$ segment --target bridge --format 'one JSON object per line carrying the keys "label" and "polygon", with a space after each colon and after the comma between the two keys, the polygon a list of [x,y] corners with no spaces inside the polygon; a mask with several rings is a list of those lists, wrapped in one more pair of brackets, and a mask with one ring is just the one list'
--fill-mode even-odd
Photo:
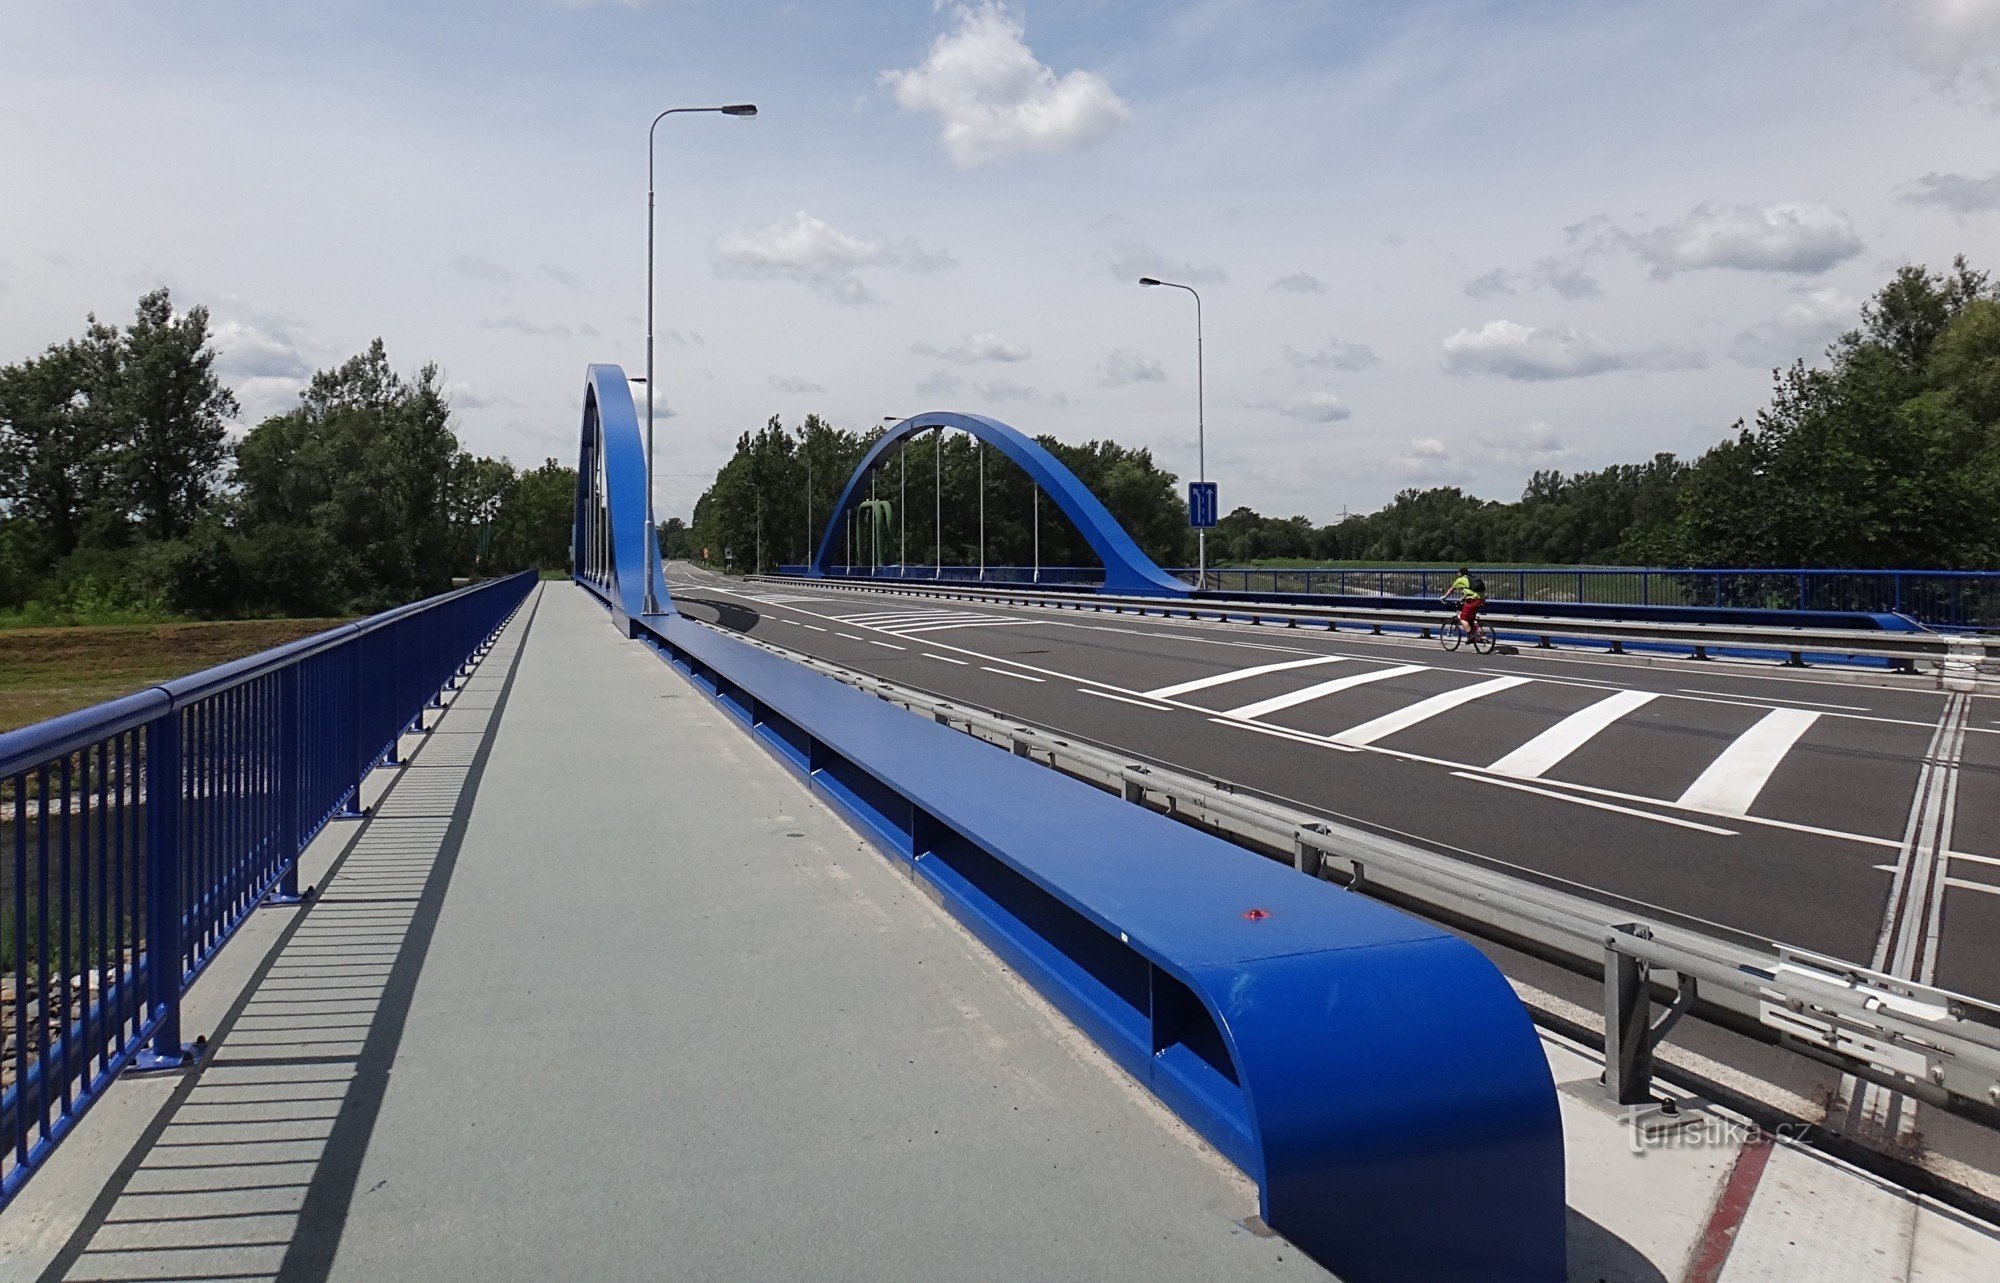
{"label": "bridge", "polygon": [[[1947,671],[1695,660],[1554,645],[1487,657],[1441,650],[1418,622],[1297,602],[1214,604],[1137,577],[1086,597],[804,578],[745,581],[661,561],[642,524],[644,459],[623,371],[594,366],[584,398],[574,578],[495,580],[0,739],[7,990],[0,1266],[11,1277],[1335,1277],[1349,1279],[1993,1278],[2000,979],[2000,711],[1982,688],[1943,689]],[[920,416],[900,429],[1002,433],[993,420]]]}

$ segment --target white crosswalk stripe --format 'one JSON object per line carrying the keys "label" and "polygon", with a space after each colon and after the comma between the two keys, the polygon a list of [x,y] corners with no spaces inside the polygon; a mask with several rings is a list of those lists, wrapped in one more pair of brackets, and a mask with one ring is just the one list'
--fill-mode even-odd
{"label": "white crosswalk stripe", "polygon": [[1344,656],[1320,656],[1311,658],[1263,664],[1165,686],[1144,693],[1151,698],[1173,698],[1196,691],[1251,678],[1265,674],[1344,661]]}
{"label": "white crosswalk stripe", "polygon": [[1491,772],[1523,778],[1537,778],[1560,763],[1622,717],[1657,698],[1654,692],[1628,690],[1617,692],[1566,717],[1487,767]]}
{"label": "white crosswalk stripe", "polygon": [[1042,621],[1007,617],[970,611],[908,609],[893,611],[873,611],[839,616],[841,622],[865,627],[899,636],[915,636],[924,633],[956,629],[1023,626]]}
{"label": "white crosswalk stripe", "polygon": [[1334,741],[1357,746],[1364,746],[1459,707],[1474,700],[1525,684],[1530,679],[1516,676],[1501,676],[1469,686],[1435,695],[1333,735]]}
{"label": "white crosswalk stripe", "polygon": [[1679,797],[1678,806],[1746,816],[1767,782],[1790,749],[1820,716],[1819,712],[1787,708],[1774,709],[1733,741]]}
{"label": "white crosswalk stripe", "polygon": [[1247,704],[1227,711],[1226,716],[1242,719],[1252,719],[1366,684],[1426,671],[1425,665],[1401,665],[1372,670],[1322,682],[1292,692]]}

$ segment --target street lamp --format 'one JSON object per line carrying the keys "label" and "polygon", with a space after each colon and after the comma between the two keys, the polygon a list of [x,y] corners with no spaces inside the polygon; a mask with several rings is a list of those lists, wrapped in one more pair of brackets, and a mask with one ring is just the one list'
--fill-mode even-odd
{"label": "street lamp", "polygon": [[657,614],[658,607],[651,567],[659,548],[654,499],[654,214],[655,198],[654,175],[654,141],[658,123],[670,114],[715,113],[743,117],[756,116],[757,108],[751,104],[733,104],[719,107],[690,107],[667,109],[656,116],[649,127],[648,145],[647,305],[646,316],[646,446],[647,470],[646,535],[651,544],[645,562],[644,611]]}
{"label": "street lamp", "polygon": [[[1205,483],[1205,415],[1204,362],[1200,295],[1192,286],[1143,276],[1138,283],[1143,287],[1163,286],[1185,290],[1195,297],[1197,333],[1198,456],[1198,481]],[[1205,527],[1198,527],[1198,569],[1197,586],[1205,585]]]}

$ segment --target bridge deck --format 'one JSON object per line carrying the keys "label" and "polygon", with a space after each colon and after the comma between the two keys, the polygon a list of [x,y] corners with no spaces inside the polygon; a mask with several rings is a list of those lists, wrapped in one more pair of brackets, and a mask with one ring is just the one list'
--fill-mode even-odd
{"label": "bridge deck", "polygon": [[[122,1083],[10,1210],[0,1232],[0,1275],[50,1278],[1196,1278],[1325,1277],[1287,1243],[1246,1229],[1256,1191],[1131,1083],[647,649],[621,640],[583,593],[551,584],[530,604],[403,769],[382,774],[373,818],[322,837],[308,863],[324,892],[307,910],[262,913],[190,996],[190,1029],[213,1031],[211,1056],[195,1074]],[[1739,1148],[1727,1142],[1630,1154],[1622,1127],[1594,1099],[1596,1064],[1551,1039],[1570,1151],[1573,1278],[1678,1279],[1706,1242],[1737,1233],[1725,1278],[1996,1278],[2000,1254],[1991,1233],[1783,1145],[1746,1208],[1722,1197]]]}

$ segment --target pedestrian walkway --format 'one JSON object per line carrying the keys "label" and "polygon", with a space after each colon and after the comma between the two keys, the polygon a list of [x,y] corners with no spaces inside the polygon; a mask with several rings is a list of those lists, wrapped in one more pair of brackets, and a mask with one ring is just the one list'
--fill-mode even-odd
{"label": "pedestrian walkway", "polygon": [[[1146,1095],[644,645],[624,640],[583,592],[552,583],[530,602],[402,769],[379,773],[373,816],[325,835],[308,856],[321,895],[304,910],[264,910],[190,995],[189,1029],[213,1035],[208,1060],[196,1073],[121,1083],[0,1220],[0,1277],[27,1279],[1235,1279],[1327,1277],[1285,1241],[1260,1232],[1254,1187]],[[1640,1146],[1598,1089],[1595,1057],[1549,1035],[1569,1157],[1571,1278],[1582,1280],[1979,1280],[2000,1277],[2000,1243],[1989,1228],[1788,1144],[1750,1143],[1735,1121],[1713,1114]]]}

